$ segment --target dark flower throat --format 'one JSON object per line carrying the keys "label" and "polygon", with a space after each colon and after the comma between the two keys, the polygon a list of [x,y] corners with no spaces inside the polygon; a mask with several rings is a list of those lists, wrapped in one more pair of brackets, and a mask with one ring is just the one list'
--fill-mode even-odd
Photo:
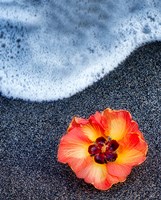
{"label": "dark flower throat", "polygon": [[97,138],[94,144],[93,144],[88,147],[88,151],[91,156],[95,156],[94,157],[95,162],[100,164],[104,164],[108,162],[113,162],[115,161],[117,157],[117,153],[115,152],[116,150],[119,146],[118,142],[115,140],[108,139],[107,141],[104,137],[100,137],[98,138]]}

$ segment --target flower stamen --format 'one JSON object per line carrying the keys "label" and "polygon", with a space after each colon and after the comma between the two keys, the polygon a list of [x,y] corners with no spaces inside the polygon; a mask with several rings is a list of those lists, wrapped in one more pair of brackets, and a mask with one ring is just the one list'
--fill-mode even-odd
{"label": "flower stamen", "polygon": [[117,158],[117,153],[115,152],[119,146],[118,142],[115,140],[110,139],[106,140],[104,137],[100,137],[96,139],[95,143],[91,145],[88,147],[88,151],[91,156],[95,156],[94,157],[95,162],[100,164],[104,164],[108,162],[114,162]]}

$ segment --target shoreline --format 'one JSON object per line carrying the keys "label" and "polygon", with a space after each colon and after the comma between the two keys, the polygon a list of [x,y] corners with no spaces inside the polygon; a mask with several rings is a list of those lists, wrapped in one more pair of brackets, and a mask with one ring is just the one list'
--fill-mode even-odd
{"label": "shoreline", "polygon": [[[161,105],[160,101],[161,77],[161,42],[154,42],[138,48],[123,62],[119,66],[93,85],[78,93],[70,97],[61,100],[46,102],[34,102],[10,99],[0,96],[0,109],[1,113],[0,118],[1,124],[0,128],[1,138],[1,153],[2,157],[0,173],[1,179],[1,190],[0,199],[4,200],[9,199],[37,199],[41,200],[50,199],[106,199],[110,198],[115,199],[159,199],[161,195],[160,171],[161,161],[159,158],[161,154],[161,148],[160,121]],[[73,116],[87,117],[96,111],[103,110],[108,107],[115,109],[125,109],[131,112],[134,119],[138,122],[140,129],[149,145],[149,148],[147,160],[140,166],[133,169],[125,182],[115,185],[108,191],[102,192],[97,190],[92,186],[77,178],[68,166],[57,162],[57,148],[60,138],[66,130]]]}

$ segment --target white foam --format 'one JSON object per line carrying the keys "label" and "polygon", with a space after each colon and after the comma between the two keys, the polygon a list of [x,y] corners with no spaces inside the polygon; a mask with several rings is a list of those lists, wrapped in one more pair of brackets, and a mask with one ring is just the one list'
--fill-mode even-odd
{"label": "white foam", "polygon": [[144,1],[136,0],[131,1],[123,0],[88,0],[76,1],[68,0],[50,1],[40,0],[34,1],[30,0],[26,2],[25,0],[1,0],[0,5],[0,90],[2,94],[8,97],[27,99],[35,101],[50,100],[55,100],[70,96],[82,90],[96,81],[112,70],[132,52],[137,47],[146,42],[161,39],[161,2],[158,0],[142,0]]}

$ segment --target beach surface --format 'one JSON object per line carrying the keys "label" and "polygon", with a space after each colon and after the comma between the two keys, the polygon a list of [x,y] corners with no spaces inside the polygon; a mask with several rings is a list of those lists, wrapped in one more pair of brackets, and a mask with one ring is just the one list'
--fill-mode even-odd
{"label": "beach surface", "polygon": [[[0,188],[0,199],[3,200],[90,200],[102,200],[106,199],[115,200],[138,200],[161,199],[161,126],[161,42],[155,42],[153,43],[144,45],[136,50],[123,62],[114,70],[108,74],[103,78],[81,92],[76,94],[69,98],[50,102],[35,102],[25,101],[18,99],[9,99],[0,95]],[[143,164],[133,169],[125,182],[114,185],[109,191],[100,191],[96,189],[91,185],[86,183],[82,180],[77,178],[70,168],[66,165],[57,162],[57,152],[60,139],[65,132],[73,116],[87,117],[97,111],[101,111],[108,107],[114,109],[127,109],[132,115],[134,120],[138,122],[140,129],[143,133],[149,147],[147,159]]]}

